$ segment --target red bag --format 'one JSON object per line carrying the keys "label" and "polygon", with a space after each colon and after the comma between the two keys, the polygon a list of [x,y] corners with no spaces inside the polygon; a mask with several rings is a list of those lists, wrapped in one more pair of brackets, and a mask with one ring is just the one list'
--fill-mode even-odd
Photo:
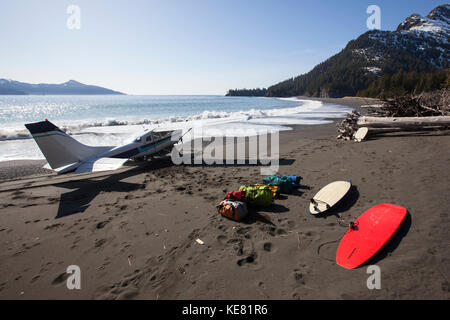
{"label": "red bag", "polygon": [[239,201],[246,202],[246,192],[244,191],[237,191],[233,192],[228,192],[224,199],[222,200],[226,200],[226,199]]}

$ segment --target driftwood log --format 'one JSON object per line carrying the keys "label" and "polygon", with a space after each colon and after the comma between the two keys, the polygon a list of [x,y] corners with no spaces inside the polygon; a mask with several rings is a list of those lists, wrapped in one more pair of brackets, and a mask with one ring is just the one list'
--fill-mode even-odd
{"label": "driftwood log", "polygon": [[450,126],[450,116],[442,116],[420,117],[376,117],[362,116],[364,117],[359,117],[356,123],[356,127],[381,128],[391,128],[414,129],[420,129],[424,127],[446,127]]}
{"label": "driftwood log", "polygon": [[429,131],[443,130],[446,127],[435,126],[431,126],[427,127],[422,127],[419,129],[415,127],[407,128],[368,128],[368,136],[371,135],[388,133],[405,132]]}

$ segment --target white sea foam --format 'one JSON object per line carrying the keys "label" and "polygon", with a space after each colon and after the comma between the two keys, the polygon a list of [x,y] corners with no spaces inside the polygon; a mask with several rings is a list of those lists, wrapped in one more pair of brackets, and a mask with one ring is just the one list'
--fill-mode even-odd
{"label": "white sea foam", "polygon": [[[182,129],[186,130],[191,127],[203,127],[202,136],[216,135],[222,131],[223,135],[231,134],[235,136],[246,135],[247,130],[251,130],[257,134],[275,130],[279,131],[290,130],[289,125],[315,125],[331,122],[325,119],[342,117],[352,109],[346,107],[323,103],[319,101],[303,100],[298,100],[294,98],[284,98],[284,100],[299,101],[301,105],[289,108],[277,108],[265,110],[255,109],[234,112],[218,111],[208,111],[184,117],[170,116],[159,119],[130,119],[126,120],[110,119],[99,120],[93,119],[62,121],[54,121],[55,124],[81,142],[88,145],[109,146],[115,146],[125,144],[141,134],[146,130],[150,130],[157,127],[171,129]],[[0,161],[23,159],[40,159],[44,158],[28,131],[23,127],[23,123],[16,123],[0,129]]]}

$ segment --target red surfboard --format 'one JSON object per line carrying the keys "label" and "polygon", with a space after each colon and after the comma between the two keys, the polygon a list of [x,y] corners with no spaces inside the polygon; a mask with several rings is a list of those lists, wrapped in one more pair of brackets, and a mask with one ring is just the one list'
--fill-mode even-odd
{"label": "red surfboard", "polygon": [[336,259],[337,264],[348,269],[353,269],[359,266],[365,262],[381,249],[396,231],[407,214],[406,208],[400,206],[388,204],[380,204],[371,208],[354,221],[352,228],[351,226],[342,239],[337,250]]}

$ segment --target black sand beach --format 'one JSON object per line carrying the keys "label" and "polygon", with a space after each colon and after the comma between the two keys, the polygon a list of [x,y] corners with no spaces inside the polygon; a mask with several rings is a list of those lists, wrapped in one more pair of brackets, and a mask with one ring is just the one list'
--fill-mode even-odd
{"label": "black sand beach", "polygon": [[[300,126],[280,134],[281,161],[279,174],[302,175],[301,187],[292,194],[283,196],[270,207],[252,211],[249,219],[240,223],[228,220],[218,215],[216,207],[227,191],[234,191],[244,184],[261,183],[260,166],[175,166],[168,158],[135,167],[127,167],[112,175],[83,175],[80,180],[70,175],[36,177],[40,172],[6,163],[1,164],[2,179],[16,179],[0,183],[0,242],[3,248],[0,254],[0,299],[327,299],[450,299],[450,290],[448,266],[450,254],[449,242],[450,176],[450,136],[448,131],[380,135],[361,143],[336,140],[336,123],[317,126]],[[335,263],[336,249],[348,223],[373,206],[381,203],[397,204],[408,208],[408,216],[390,242],[368,263],[354,270],[344,269]],[[329,215],[319,218],[311,216],[308,211],[309,199],[323,186],[332,181],[349,179],[353,182],[354,187],[348,200]],[[81,290],[67,290],[65,269],[70,265],[78,265],[81,270]],[[368,264],[377,264],[381,270],[381,290],[369,290],[366,285]],[[41,168],[41,162],[18,164],[25,168]],[[346,99],[356,106],[367,103]]]}

